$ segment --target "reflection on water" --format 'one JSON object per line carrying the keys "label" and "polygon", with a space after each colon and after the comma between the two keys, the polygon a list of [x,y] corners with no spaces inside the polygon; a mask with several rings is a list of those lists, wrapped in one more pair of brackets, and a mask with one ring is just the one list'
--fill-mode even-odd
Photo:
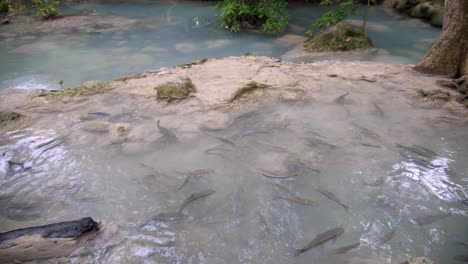
{"label": "reflection on water", "polygon": [[[83,130],[89,120],[81,120],[83,113],[60,114],[47,130],[25,129],[0,135],[0,230],[91,216],[96,219],[119,223],[122,242],[105,254],[92,256],[101,263],[361,263],[399,263],[409,257],[425,255],[440,263],[456,263],[452,256],[463,254],[464,247],[455,241],[465,241],[468,236],[466,228],[467,207],[459,201],[466,198],[468,146],[465,140],[468,126],[434,122],[441,113],[414,109],[402,101],[397,101],[390,91],[379,95],[379,108],[384,114],[375,111],[376,98],[360,99],[360,103],[333,101],[329,103],[288,104],[276,103],[258,110],[236,113],[194,111],[181,114],[153,112],[142,112],[138,105],[127,106],[117,98],[108,105],[95,105],[92,110],[102,112],[96,118],[102,122],[127,122],[130,126],[126,141],[112,142],[109,133]],[[316,235],[340,226],[346,231],[335,239],[295,257],[294,250],[306,246]],[[189,195],[210,189],[215,190],[213,194],[188,202],[181,212],[184,216],[170,221],[154,220],[155,215],[177,212]],[[335,249],[359,243],[345,254],[332,254]],[[203,122],[207,116],[222,126],[210,127]],[[315,202],[313,206],[296,202],[294,198]],[[125,107],[125,119],[117,110]],[[340,203],[350,206],[348,213]]]}
{"label": "reflection on water", "polygon": [[[252,33],[232,33],[220,27],[216,20],[215,11],[208,7],[209,3],[203,2],[168,2],[164,3],[142,4],[115,3],[75,5],[76,9],[96,10],[99,15],[116,15],[128,18],[146,19],[143,25],[136,26],[127,31],[87,33],[61,31],[47,34],[33,34],[0,40],[0,58],[4,63],[0,64],[0,87],[39,88],[60,89],[58,84],[61,79],[66,88],[90,80],[110,80],[135,73],[157,68],[178,65],[206,57],[237,56],[250,52],[256,55],[280,57],[286,52],[302,42],[309,27],[326,10],[317,6],[291,4],[289,8],[290,14],[290,25],[285,33],[280,36]],[[440,30],[417,20],[394,14],[378,7],[370,9],[367,32],[380,50],[376,56],[369,56],[367,60],[395,63],[416,63],[440,34]],[[352,17],[353,24],[361,25],[360,15]],[[200,23],[197,27],[193,21],[194,16],[199,17]]]}

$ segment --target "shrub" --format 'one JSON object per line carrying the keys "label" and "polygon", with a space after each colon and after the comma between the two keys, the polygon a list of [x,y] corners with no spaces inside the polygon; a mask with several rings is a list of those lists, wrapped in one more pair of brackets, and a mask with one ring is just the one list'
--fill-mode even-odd
{"label": "shrub", "polygon": [[259,28],[265,32],[277,33],[287,24],[288,16],[286,10],[286,6],[287,4],[285,0],[262,0],[258,1],[252,0],[223,0],[223,1],[215,5],[214,8],[221,11],[220,17],[222,26],[225,27],[234,32],[238,32],[242,29],[255,29]]}
{"label": "shrub", "polygon": [[55,18],[60,15],[59,8],[59,0],[33,0],[34,7],[36,8],[35,16],[40,16],[45,19],[51,19]]}
{"label": "shrub", "polygon": [[[313,23],[311,29],[306,32],[310,36],[314,35],[317,31],[325,29],[335,25],[342,21],[346,19],[349,15],[354,14],[359,6],[359,4],[354,3],[353,0],[345,0],[340,2],[336,8],[332,10],[325,13]],[[333,4],[332,0],[322,0],[320,4],[323,6],[332,6]]]}

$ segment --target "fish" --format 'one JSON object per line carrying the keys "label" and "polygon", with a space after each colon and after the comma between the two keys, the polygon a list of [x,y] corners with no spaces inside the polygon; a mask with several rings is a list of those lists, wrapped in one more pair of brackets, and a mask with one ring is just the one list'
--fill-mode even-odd
{"label": "fish", "polygon": [[368,147],[377,148],[381,148],[381,146],[376,145],[368,143],[362,142],[361,141],[360,145]]}
{"label": "fish", "polygon": [[368,128],[361,126],[353,122],[352,121],[352,125],[359,129],[362,134],[366,135],[366,136],[375,140],[381,140],[382,137],[377,133]]}
{"label": "fish", "polygon": [[288,171],[297,172],[298,174],[301,170],[302,169],[310,171],[316,173],[320,173],[320,171],[321,170],[312,168],[301,162],[294,162],[287,165]]}
{"label": "fish", "polygon": [[335,99],[334,102],[342,104],[346,102],[343,101],[345,101],[345,97],[349,95],[349,92],[346,92]]}
{"label": "fish", "polygon": [[396,232],[396,229],[394,228],[391,229],[386,231],[381,234],[378,238],[378,239],[380,243],[384,243],[387,242],[393,238]]}
{"label": "fish", "polygon": [[179,190],[183,187],[189,182],[192,177],[199,177],[210,173],[214,171],[206,169],[198,169],[200,170],[195,170],[187,173],[187,175],[184,180],[184,182],[175,190],[177,191]]}
{"label": "fish", "polygon": [[423,225],[430,224],[434,222],[449,216],[451,216],[451,213],[440,213],[442,214],[430,215],[413,219],[413,223],[414,222],[419,225]]}
{"label": "fish", "polygon": [[367,186],[375,186],[373,187],[381,185],[385,182],[385,179],[383,177],[379,177],[379,178],[375,180],[372,182],[366,182],[365,180],[363,184]]}
{"label": "fish", "polygon": [[184,218],[188,216],[183,214],[179,211],[176,212],[160,213],[158,215],[154,216],[152,220],[167,221],[171,221]]}
{"label": "fish", "polygon": [[250,131],[252,132],[247,132],[239,136],[238,139],[242,139],[242,138],[256,134],[271,134],[275,132],[272,131]]}
{"label": "fish", "polygon": [[283,174],[282,176],[280,172],[272,171],[261,169],[257,169],[257,172],[264,176],[268,178],[281,179],[291,178],[293,177],[300,176],[300,175],[296,173],[292,174]]}
{"label": "fish", "polygon": [[468,262],[468,255],[460,255],[458,256],[454,256],[453,259],[456,260],[464,262]]}
{"label": "fish", "polygon": [[454,241],[458,244],[466,246],[468,246],[468,242],[462,241],[455,240],[457,241]]}
{"label": "fish", "polygon": [[178,141],[178,139],[175,133],[167,128],[164,127],[160,125],[160,120],[157,120],[157,126],[159,130],[163,135],[165,137],[169,140],[167,141],[176,142]]}
{"label": "fish", "polygon": [[385,116],[385,114],[383,110],[378,104],[374,102],[373,105],[378,115],[378,116],[383,117]]}
{"label": "fish", "polygon": [[319,192],[325,196],[329,199],[335,202],[340,205],[348,212],[349,212],[350,207],[341,202],[341,200],[332,193],[320,186],[314,186],[315,189]]}
{"label": "fish", "polygon": [[217,137],[215,138],[222,142],[232,147],[236,147],[236,145],[233,141],[223,137]]}
{"label": "fish", "polygon": [[306,145],[308,145],[310,147],[319,147],[320,145],[328,147],[333,149],[337,148],[337,146],[329,143],[323,140],[318,139],[304,138],[306,141]]}
{"label": "fish", "polygon": [[314,206],[319,205],[319,203],[314,201],[310,199],[300,197],[296,196],[287,197],[277,196],[273,199],[280,199],[285,200],[296,203],[304,205]]}
{"label": "fish", "polygon": [[257,214],[259,218],[259,222],[261,227],[264,231],[269,232],[269,227],[267,222],[263,214],[262,214],[258,211],[257,210]]}
{"label": "fish", "polygon": [[331,229],[323,233],[319,234],[306,246],[304,248],[298,249],[295,251],[294,255],[297,256],[311,249],[328,241],[335,238],[343,233],[344,233],[344,229],[340,227],[332,229]]}
{"label": "fish", "polygon": [[417,145],[410,146],[406,146],[396,143],[398,144],[395,144],[396,147],[401,148],[418,155],[423,156],[421,157],[431,158],[438,155],[433,151],[428,149]]}
{"label": "fish", "polygon": [[461,200],[462,203],[466,205],[468,205],[468,199],[463,199],[465,200]]}
{"label": "fish", "polygon": [[143,228],[145,226],[152,221],[173,221],[185,218],[188,216],[184,214],[179,211],[176,212],[160,213],[156,215],[149,220],[139,225],[138,228],[139,229]]}
{"label": "fish", "polygon": [[88,112],[88,115],[92,115],[103,116],[110,116],[110,114],[105,112]]}
{"label": "fish", "polygon": [[345,246],[333,249],[330,250],[329,253],[334,254],[342,254],[347,252],[359,246],[360,246],[360,242],[356,242],[358,243],[355,243]]}
{"label": "fish", "polygon": [[186,198],[186,199],[182,204],[178,212],[180,212],[181,213],[186,206],[192,202],[196,200],[210,195],[215,193],[215,191],[211,189],[210,189],[191,194],[190,196]]}

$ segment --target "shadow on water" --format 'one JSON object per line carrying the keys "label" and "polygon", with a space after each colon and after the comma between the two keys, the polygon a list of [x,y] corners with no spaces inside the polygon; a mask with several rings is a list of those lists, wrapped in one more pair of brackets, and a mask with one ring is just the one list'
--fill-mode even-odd
{"label": "shadow on water", "polygon": [[[129,123],[131,128],[126,141],[110,143],[108,133],[83,130],[87,121],[76,120],[75,125],[46,130],[27,129],[8,133],[0,137],[0,220],[2,230],[65,219],[73,219],[86,215],[120,224],[127,240],[109,253],[97,257],[101,263],[132,263],[146,261],[169,263],[358,263],[371,259],[380,263],[395,263],[412,256],[426,255],[440,263],[455,263],[452,257],[460,254],[463,249],[453,243],[467,238],[466,227],[467,207],[459,200],[466,199],[467,167],[466,125],[450,126],[437,122],[433,112],[414,109],[402,101],[386,101],[383,93],[376,112],[374,98],[358,103],[350,100],[345,111],[339,102],[300,104],[277,103],[244,113],[221,113],[226,119],[217,127],[207,127],[201,121],[206,112],[179,114],[146,113],[143,119],[136,105],[125,109],[125,118],[109,109],[108,114],[100,113],[98,119]],[[294,251],[307,245],[316,235],[337,227],[343,228],[345,233],[294,258]],[[180,212],[181,204],[183,217],[169,217],[171,212]],[[216,191],[187,200],[193,194],[207,193],[206,189]]]}

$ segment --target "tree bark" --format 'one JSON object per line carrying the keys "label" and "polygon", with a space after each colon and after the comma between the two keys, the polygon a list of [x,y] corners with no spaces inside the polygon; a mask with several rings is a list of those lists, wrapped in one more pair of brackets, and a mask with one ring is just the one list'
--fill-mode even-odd
{"label": "tree bark", "polygon": [[457,77],[468,74],[468,0],[446,0],[445,5],[445,15],[443,27],[443,31],[439,39],[425,55],[418,65],[413,68],[418,71],[428,73],[450,75],[453,77]]}

